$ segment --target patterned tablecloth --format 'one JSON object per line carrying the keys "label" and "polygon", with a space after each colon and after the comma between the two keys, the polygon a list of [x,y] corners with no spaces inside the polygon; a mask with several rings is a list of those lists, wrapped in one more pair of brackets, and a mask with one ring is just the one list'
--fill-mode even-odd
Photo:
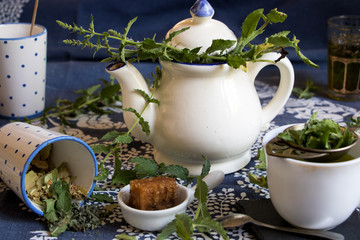
{"label": "patterned tablecloth", "polygon": [[[224,182],[210,192],[208,206],[213,217],[219,217],[235,210],[231,207],[239,200],[264,199],[269,199],[268,190],[250,183],[248,176],[249,172],[265,176],[266,172],[254,168],[260,162],[255,157],[258,149],[262,147],[261,139],[266,132],[262,132],[251,149],[252,161],[244,168],[232,174],[226,175]],[[9,188],[4,183],[0,181],[0,222],[2,239],[26,239],[57,239],[47,235],[46,226],[44,219],[31,212]],[[316,110],[321,118],[330,118],[338,122],[343,122],[347,117],[360,116],[359,102],[336,102],[320,95],[320,97],[314,97],[310,99],[298,99],[292,96],[278,116],[271,122],[269,130],[281,125],[306,121]],[[126,127],[122,120],[122,115],[120,111],[109,115],[95,115],[85,114],[71,120],[75,127],[65,129],[66,133],[82,139],[91,146],[98,143],[100,138],[107,132],[113,130],[126,131]],[[118,234],[125,233],[132,236],[137,236],[141,239],[154,239],[158,233],[145,232],[134,228],[126,223],[122,216],[121,210],[117,206],[111,215],[107,217],[101,228],[83,233],[68,231],[61,235],[59,239],[114,239]],[[132,157],[139,156],[153,158],[153,149],[151,144],[135,141],[129,145],[125,145],[121,157],[125,167],[132,167],[126,161]],[[261,81],[256,81],[256,87],[262,104],[266,104],[274,94],[277,86]],[[256,239],[253,235],[242,228],[228,230],[228,234],[231,239]],[[119,187],[110,186],[110,178],[104,182],[98,183],[99,187],[107,194],[113,197],[115,202]],[[54,130],[59,130],[59,125],[57,119],[50,119],[45,127]],[[187,209],[188,214],[193,214],[197,204],[195,200]],[[113,159],[109,158],[105,166],[113,173]],[[201,234],[197,234],[196,239],[205,238]],[[8,121],[1,120],[1,126]],[[214,239],[218,239],[218,235],[213,235]]]}

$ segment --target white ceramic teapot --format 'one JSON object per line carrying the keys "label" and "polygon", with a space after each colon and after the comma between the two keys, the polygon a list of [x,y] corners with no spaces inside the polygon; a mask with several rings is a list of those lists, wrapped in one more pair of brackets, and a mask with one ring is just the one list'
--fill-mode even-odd
{"label": "white ceramic teapot", "polygon": [[[221,170],[226,173],[234,172],[247,165],[251,158],[250,149],[262,129],[266,129],[269,123],[279,112],[287,101],[292,91],[294,80],[294,70],[289,60],[285,58],[275,64],[280,70],[280,83],[274,98],[262,109],[254,84],[255,77],[261,69],[273,63],[265,62],[247,63],[247,73],[240,69],[234,69],[225,63],[203,64],[190,64],[165,61],[160,61],[162,74],[159,85],[153,96],[160,101],[160,106],[151,103],[146,109],[143,115],[144,119],[149,122],[151,132],[149,136],[142,132],[141,127],[137,126],[132,132],[133,136],[150,143],[154,146],[154,158],[159,163],[174,164],[181,165],[189,169],[190,174],[199,174],[204,162],[202,155],[206,156],[210,161],[212,170]],[[190,49],[201,46],[205,49],[210,46],[213,39],[225,39],[236,40],[235,34],[222,23],[211,18],[214,12],[207,1],[197,1],[191,10],[192,18],[183,21],[174,26],[168,34],[189,25],[190,29],[180,34],[172,40],[171,44],[179,48],[186,47]],[[133,90],[140,89],[150,94],[150,90],[142,76],[136,68],[129,63],[116,63],[108,66],[106,70],[118,80],[122,90],[124,108],[132,107],[140,112],[145,104],[144,98]],[[124,119],[127,126],[132,126],[137,117],[132,112],[124,112]],[[276,52],[264,55],[262,59],[274,61],[280,57]]]}

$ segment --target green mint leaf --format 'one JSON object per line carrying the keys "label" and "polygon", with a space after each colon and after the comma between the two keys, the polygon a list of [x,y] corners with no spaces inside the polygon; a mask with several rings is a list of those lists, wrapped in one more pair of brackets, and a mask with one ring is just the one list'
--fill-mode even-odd
{"label": "green mint leaf", "polygon": [[241,37],[244,39],[248,38],[254,34],[255,31],[256,33],[256,29],[258,25],[259,20],[263,17],[263,9],[258,9],[254,11],[247,16],[242,25],[242,28]]}
{"label": "green mint leaf", "polygon": [[127,134],[128,133],[125,133],[118,135],[114,140],[113,142],[116,143],[123,143],[128,144],[132,142],[133,141],[132,137]]}
{"label": "green mint leaf", "polygon": [[94,177],[94,180],[101,182],[106,180],[107,179],[109,174],[109,170],[102,165],[100,165],[99,168],[99,173],[98,175]]}
{"label": "green mint leaf", "polygon": [[211,46],[208,48],[207,48],[205,52],[208,54],[211,54],[215,52],[220,51],[220,53],[225,52],[223,51],[227,50],[233,46],[236,42],[237,41],[232,40],[216,39],[214,41],[213,39]]}
{"label": "green mint leaf", "polygon": [[299,99],[301,98],[308,99],[314,96],[314,93],[310,91],[315,90],[318,88],[313,84],[315,83],[308,78],[307,79],[306,85],[304,90],[300,89],[302,88],[295,87],[293,88],[293,92]]}
{"label": "green mint leaf", "polygon": [[202,155],[202,157],[204,160],[205,161],[202,167],[202,171],[201,172],[200,177],[203,178],[209,174],[211,166],[210,161],[205,157],[207,156]]}
{"label": "green mint leaf", "polygon": [[104,87],[100,92],[100,95],[102,99],[108,98],[112,97],[120,92],[120,85],[118,84],[114,84],[116,85],[112,85]]}
{"label": "green mint leaf", "polygon": [[177,214],[176,217],[176,230],[177,236],[184,240],[192,240],[193,232],[194,231],[192,223],[192,219],[184,213],[180,214]]}
{"label": "green mint leaf", "polygon": [[183,180],[187,180],[189,176],[189,171],[188,169],[178,165],[167,165],[169,166],[164,166],[160,167],[159,171],[160,173],[164,173],[176,178],[182,179]]}
{"label": "green mint leaf", "polygon": [[97,85],[92,86],[87,89],[86,92],[88,96],[93,95],[101,86],[101,84],[97,84]]}
{"label": "green mint leaf", "polygon": [[258,176],[250,172],[248,174],[249,179],[251,183],[259,185],[259,186],[264,188],[268,188],[267,182],[267,178],[263,176]]}
{"label": "green mint leaf", "polygon": [[97,202],[109,203],[113,203],[114,202],[113,198],[106,194],[93,194],[92,196],[91,194],[91,199],[92,199]]}
{"label": "green mint leaf", "polygon": [[104,153],[106,154],[110,152],[112,148],[112,147],[113,146],[109,145],[98,144],[96,145],[91,146],[91,148],[95,154]]}
{"label": "green mint leaf", "polygon": [[262,170],[266,170],[266,159],[265,148],[260,148],[262,149],[258,149],[257,158],[258,159],[260,160],[260,163],[254,167]]}
{"label": "green mint leaf", "polygon": [[221,223],[208,217],[209,218],[205,218],[194,220],[194,227],[197,229],[202,229],[207,228],[213,230],[219,234],[221,235],[224,240],[228,240],[229,238],[226,233],[226,231],[222,225],[221,224]]}
{"label": "green mint leaf", "polygon": [[206,202],[204,203],[199,203],[197,211],[197,216],[196,214],[195,220],[207,218],[211,218],[211,217],[210,213],[206,204]]}
{"label": "green mint leaf", "polygon": [[[72,207],[72,198],[70,193],[69,188],[67,190],[63,191],[59,194],[59,198],[56,203],[56,208],[58,211],[62,211],[67,212],[71,211]],[[68,184],[67,186],[69,187]]]}
{"label": "green mint leaf", "polygon": [[53,225],[49,227],[50,232],[51,236],[56,237],[60,235],[60,234],[64,232],[68,229],[68,225],[70,221],[70,216],[67,215],[60,219],[60,221]]}
{"label": "green mint leaf", "polygon": [[283,47],[291,47],[293,46],[293,42],[288,38],[287,37],[286,35],[288,35],[289,31],[283,31],[283,32],[275,34],[267,38],[266,38],[265,42],[268,43],[270,43],[276,46]]}
{"label": "green mint leaf", "polygon": [[287,15],[285,13],[277,11],[276,7],[275,9],[270,10],[270,12],[266,15],[267,19],[273,23],[279,23],[279,22],[281,23],[285,21],[287,17]]}
{"label": "green mint leaf", "polygon": [[146,49],[147,50],[153,50],[158,48],[158,44],[156,43],[154,39],[147,38],[146,37],[142,43],[142,48]]}
{"label": "green mint leaf", "polygon": [[135,170],[137,176],[142,178],[145,177],[150,177],[157,176],[158,174],[158,166],[156,162],[154,160],[146,158],[140,157],[135,157],[128,161],[135,163],[136,163],[134,170]]}
{"label": "green mint leaf", "polygon": [[50,179],[48,179],[49,176],[52,180],[52,183],[49,188],[49,191],[52,197],[54,197],[57,201],[59,198],[59,194],[65,191],[67,191],[69,190],[69,186],[66,182],[59,180],[57,180],[57,174],[58,176],[57,169],[54,169],[54,170],[45,176],[45,182],[49,182]]}
{"label": "green mint leaf", "polygon": [[169,34],[168,38],[163,41],[166,43],[170,42],[174,37],[175,37],[181,33],[189,29],[190,29],[190,27],[186,27],[184,28],[183,28],[177,31],[175,31]]}
{"label": "green mint leaf", "polygon": [[154,80],[153,85],[154,89],[157,89],[159,87],[159,83],[162,76],[161,68],[157,65],[155,69],[155,73],[152,72],[151,74]]}
{"label": "green mint leaf", "polygon": [[123,111],[128,111],[134,113],[138,119],[140,126],[142,127],[142,131],[148,135],[150,135],[150,127],[148,122],[144,120],[144,118],[133,108],[125,108],[127,109],[123,109]]}
{"label": "green mint leaf", "polygon": [[339,148],[347,146],[351,144],[355,141],[355,138],[352,132],[347,128],[346,127],[343,134],[342,143],[343,144],[338,144],[339,146]]}
{"label": "green mint leaf", "polygon": [[199,203],[205,204],[207,201],[208,188],[207,184],[203,181],[201,177],[197,177],[197,185],[195,191],[194,196],[198,199]]}
{"label": "green mint leaf", "polygon": [[44,216],[50,223],[54,223],[58,221],[58,218],[55,210],[55,206],[56,200],[52,198],[50,198],[45,200],[46,207],[44,211]]}
{"label": "green mint leaf", "polygon": [[168,225],[163,228],[161,232],[157,237],[157,240],[166,240],[171,234],[176,232],[176,225],[177,219],[175,218],[174,220],[169,223],[168,224]]}
{"label": "green mint leaf", "polygon": [[246,62],[242,56],[238,55],[234,54],[236,55],[228,55],[226,61],[228,65],[236,69],[237,69],[241,66],[243,66],[247,63]]}
{"label": "green mint leaf", "polygon": [[264,17],[263,10],[264,9],[257,9],[248,15],[244,21],[242,25],[242,30],[240,40],[241,44],[241,48],[238,49],[242,51],[243,46],[244,47],[264,31],[262,28],[258,29],[257,28],[259,22],[262,17]]}
{"label": "green mint leaf", "polygon": [[297,55],[302,59],[304,63],[310,66],[315,68],[319,68],[319,66],[306,57],[306,56],[301,53],[300,48],[299,46],[298,48],[299,39],[298,41],[294,35],[293,40],[294,46],[293,46],[295,50]]}
{"label": "green mint leaf", "polygon": [[121,170],[116,173],[115,172],[112,178],[111,185],[114,185],[119,183],[125,185],[129,184],[131,180],[133,180],[137,178],[136,172],[132,170]]}
{"label": "green mint leaf", "polygon": [[125,134],[120,132],[113,130],[115,131],[108,132],[100,139],[103,140],[110,140],[112,141],[120,135]]}

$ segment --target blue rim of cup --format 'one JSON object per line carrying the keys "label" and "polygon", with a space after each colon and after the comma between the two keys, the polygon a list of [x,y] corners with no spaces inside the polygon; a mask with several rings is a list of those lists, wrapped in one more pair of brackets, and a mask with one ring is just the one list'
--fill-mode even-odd
{"label": "blue rim of cup", "polygon": [[[43,31],[41,33],[29,36],[24,37],[10,38],[4,38],[0,37],[0,40],[3,41],[21,40],[23,40],[25,39],[39,37],[47,33],[47,29],[44,26],[37,24],[34,25],[43,29]],[[31,25],[31,23],[3,23],[5,24],[0,24],[0,29],[1,27],[1,26],[14,25]]]}
{"label": "blue rim of cup", "polygon": [[[98,167],[96,158],[94,153],[90,147],[83,141],[82,140],[75,137],[69,136],[59,136],[61,137],[56,137],[43,142],[43,143],[38,146],[30,155],[27,160],[24,166],[24,170],[21,175],[21,193],[23,197],[25,203],[31,210],[37,214],[42,216],[44,215],[43,211],[42,211],[35,207],[28,197],[25,188],[25,179],[27,171],[31,162],[34,158],[39,152],[41,150],[45,147],[53,143],[64,140],[71,140],[81,144],[88,150],[91,155],[94,162],[94,178],[98,173]],[[89,197],[92,193],[95,187],[96,183],[95,179],[88,193]]]}

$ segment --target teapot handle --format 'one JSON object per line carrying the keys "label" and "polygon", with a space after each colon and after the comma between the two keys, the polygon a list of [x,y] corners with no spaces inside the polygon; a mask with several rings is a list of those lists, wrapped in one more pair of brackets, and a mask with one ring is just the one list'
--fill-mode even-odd
{"label": "teapot handle", "polygon": [[[280,80],[278,88],[274,96],[271,100],[262,110],[263,111],[262,118],[262,131],[264,131],[268,128],[270,123],[280,111],[286,103],[289,98],[293,88],[294,82],[294,70],[292,65],[288,58],[286,57],[275,63],[269,62],[249,62],[247,65],[247,72],[250,80],[254,83],[256,77],[261,70],[265,67],[269,65],[274,65],[279,68],[280,74]],[[273,61],[277,59],[281,56],[279,53],[267,53],[262,56],[259,60],[268,60]]]}

